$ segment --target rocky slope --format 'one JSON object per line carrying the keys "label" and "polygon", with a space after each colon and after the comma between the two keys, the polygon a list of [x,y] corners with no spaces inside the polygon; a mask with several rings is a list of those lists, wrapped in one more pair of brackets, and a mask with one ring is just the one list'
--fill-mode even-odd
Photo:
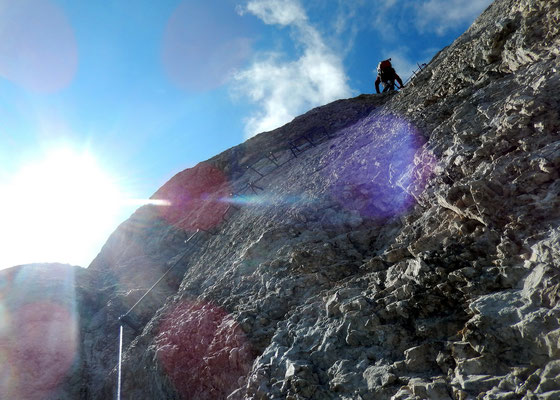
{"label": "rocky slope", "polygon": [[169,206],[144,206],[118,228],[91,266],[76,278],[76,299],[79,315],[79,345],[65,381],[36,398],[108,399],[116,396],[119,319],[170,266],[172,272],[129,314],[140,330],[125,326],[122,399],[560,399],[560,178],[560,1],[496,0],[465,34],[438,54],[402,92],[380,96],[364,95],[317,108],[279,129],[258,136],[170,179],[153,197],[169,202]]}
{"label": "rocky slope", "polygon": [[78,320],[76,305],[76,279],[84,269],[61,264],[31,264],[0,271],[0,358],[2,365],[0,372],[0,399],[41,399],[56,391],[67,378],[68,372],[72,367],[79,347]]}

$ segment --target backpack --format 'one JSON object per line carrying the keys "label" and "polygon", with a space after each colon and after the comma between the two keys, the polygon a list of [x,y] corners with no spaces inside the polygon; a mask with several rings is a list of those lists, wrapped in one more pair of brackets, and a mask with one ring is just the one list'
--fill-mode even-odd
{"label": "backpack", "polygon": [[377,68],[377,72],[380,77],[382,82],[385,82],[394,78],[395,72],[390,61],[392,60],[390,58],[379,63],[378,67]]}

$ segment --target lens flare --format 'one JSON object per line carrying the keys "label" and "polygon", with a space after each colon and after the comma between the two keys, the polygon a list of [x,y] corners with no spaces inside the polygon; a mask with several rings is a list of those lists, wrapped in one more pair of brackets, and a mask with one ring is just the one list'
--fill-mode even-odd
{"label": "lens flare", "polygon": [[176,389],[184,399],[210,399],[226,398],[231,392],[239,387],[239,379],[248,373],[253,360],[253,355],[245,335],[236,322],[226,311],[212,304],[197,302],[183,302],[177,306],[163,319],[155,340],[158,349],[157,354],[158,359]]}
{"label": "lens flare", "polygon": [[68,375],[77,354],[78,334],[73,281],[73,270],[66,266],[24,266],[3,272],[0,278],[3,286],[0,319],[0,359],[4,368],[0,374],[0,392],[8,398],[21,399],[40,399],[47,398],[55,391]]}
{"label": "lens flare", "polygon": [[298,205],[300,206],[312,204],[313,200],[303,195],[299,196],[285,196],[277,194],[249,194],[247,195],[238,195],[221,199],[221,201],[234,205],[243,206],[275,206]]}
{"label": "lens flare", "polygon": [[171,204],[170,202],[166,200],[152,199],[132,199],[128,200],[125,200],[126,204],[130,205],[141,206],[147,205],[160,206],[170,206]]}
{"label": "lens flare", "polygon": [[0,256],[0,269],[19,264],[27,264],[35,262],[53,262],[57,261],[86,266],[96,255],[109,234],[118,223],[125,196],[114,177],[106,173],[92,154],[64,147],[51,150],[43,157],[24,166],[6,181],[0,180],[0,219],[4,225],[0,233],[0,240],[4,250]]}
{"label": "lens flare", "polygon": [[2,2],[0,8],[0,24],[2,32],[2,39],[0,43],[0,75],[30,90],[38,92],[54,92],[67,86],[72,80],[76,72],[78,63],[78,55],[75,35],[69,22],[62,9],[50,0],[19,0]]}
{"label": "lens flare", "polygon": [[348,138],[332,156],[333,160],[324,173],[336,179],[330,190],[332,197],[346,209],[358,211],[362,217],[373,219],[385,219],[401,214],[411,207],[416,201],[415,197],[421,193],[436,164],[436,159],[430,151],[424,148],[425,140],[416,127],[404,119],[394,116],[379,116],[374,114],[347,129],[342,135]]}
{"label": "lens flare", "polygon": [[216,226],[222,221],[222,217],[227,210],[228,204],[222,199],[230,197],[231,188],[225,175],[218,169],[206,163],[202,163],[192,168],[184,171],[176,175],[161,188],[156,193],[153,197],[154,200],[167,202],[168,206],[158,208],[159,215],[168,223],[178,228],[193,231],[200,229],[206,230]]}
{"label": "lens flare", "polygon": [[8,358],[17,375],[17,390],[22,398],[44,398],[45,394],[55,389],[66,375],[72,364],[76,353],[77,345],[75,326],[75,320],[69,311],[59,304],[46,302],[44,303],[32,303],[24,306],[17,310],[12,329],[11,351]]}
{"label": "lens flare", "polygon": [[183,1],[177,8],[171,17],[165,30],[162,55],[164,66],[171,80],[182,89],[199,91],[215,89],[225,83],[232,71],[240,65],[249,55],[251,51],[251,41],[240,22],[233,6],[229,7],[225,6],[223,0],[208,1],[202,2]]}

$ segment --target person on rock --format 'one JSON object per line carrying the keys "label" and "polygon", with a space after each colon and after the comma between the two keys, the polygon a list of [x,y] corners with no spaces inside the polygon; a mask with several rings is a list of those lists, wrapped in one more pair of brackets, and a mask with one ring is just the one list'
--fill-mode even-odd
{"label": "person on rock", "polygon": [[391,64],[391,58],[380,62],[377,68],[378,75],[375,84],[376,91],[379,95],[380,91],[379,84],[383,82],[383,94],[387,91],[395,90],[395,79],[400,86],[396,87],[400,89],[404,86],[402,81],[394,69]]}

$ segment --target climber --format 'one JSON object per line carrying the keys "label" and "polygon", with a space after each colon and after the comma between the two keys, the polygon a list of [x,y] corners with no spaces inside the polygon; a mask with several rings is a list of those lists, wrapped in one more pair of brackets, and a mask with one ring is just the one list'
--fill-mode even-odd
{"label": "climber", "polygon": [[396,87],[400,89],[404,86],[401,78],[397,74],[391,64],[391,58],[380,62],[377,68],[377,72],[378,74],[375,83],[376,92],[380,94],[379,83],[382,82],[384,87],[383,92],[394,90],[395,86],[395,80],[399,83],[400,87],[398,86]]}

